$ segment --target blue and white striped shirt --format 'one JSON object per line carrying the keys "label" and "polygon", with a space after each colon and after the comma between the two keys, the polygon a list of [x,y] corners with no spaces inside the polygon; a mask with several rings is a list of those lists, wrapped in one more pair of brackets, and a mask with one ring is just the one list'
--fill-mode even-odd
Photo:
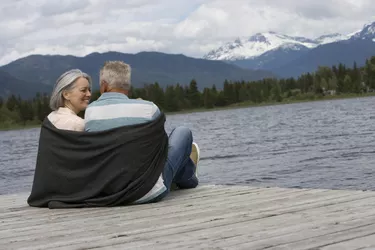
{"label": "blue and white striped shirt", "polygon": [[[159,116],[160,112],[159,108],[153,103],[148,101],[136,99],[129,99],[125,94],[112,92],[108,92],[102,94],[97,100],[89,104],[85,112],[85,131],[99,131],[124,126],[144,123],[153,120]],[[163,180],[162,175],[160,175],[159,179],[152,189],[143,197],[134,203],[145,203],[158,196],[166,190]]]}

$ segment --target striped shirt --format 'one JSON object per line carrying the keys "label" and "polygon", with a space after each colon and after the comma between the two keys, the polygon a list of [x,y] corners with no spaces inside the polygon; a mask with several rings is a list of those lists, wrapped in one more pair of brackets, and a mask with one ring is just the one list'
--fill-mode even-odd
{"label": "striped shirt", "polygon": [[[129,99],[125,94],[112,92],[102,94],[97,100],[89,104],[85,112],[85,131],[96,131],[105,130],[118,127],[143,123],[153,120],[159,116],[160,112],[159,108],[153,103],[148,101],[136,99]],[[166,190],[163,179],[162,173],[154,186],[146,195],[135,202],[136,203],[145,203],[158,196]]]}

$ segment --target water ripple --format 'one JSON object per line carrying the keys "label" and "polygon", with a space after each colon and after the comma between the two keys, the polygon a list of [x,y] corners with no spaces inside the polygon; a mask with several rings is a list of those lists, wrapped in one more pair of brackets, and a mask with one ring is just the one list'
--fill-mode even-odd
{"label": "water ripple", "polygon": [[[375,127],[372,121],[375,101],[374,97],[282,105],[185,114],[167,115],[166,129],[168,133],[176,126],[187,126],[193,131],[194,139],[201,147],[201,159],[198,169],[201,183],[208,184],[246,185],[267,187],[272,186],[302,188],[321,188],[375,190],[375,183],[373,179],[375,175]],[[12,192],[30,191],[35,164],[35,159],[38,145],[39,129],[0,132],[0,194]]]}

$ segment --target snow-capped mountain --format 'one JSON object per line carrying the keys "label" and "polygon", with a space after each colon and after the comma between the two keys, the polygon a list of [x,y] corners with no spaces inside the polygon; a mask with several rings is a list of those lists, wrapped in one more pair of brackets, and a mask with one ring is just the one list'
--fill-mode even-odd
{"label": "snow-capped mountain", "polygon": [[[347,35],[348,39],[340,40],[336,42],[324,44],[313,49],[309,49],[304,53],[295,51],[291,54],[286,55],[284,51],[281,49],[277,52],[270,53],[272,57],[265,57],[268,53],[268,52],[262,55],[252,59],[245,60],[247,64],[252,63],[257,67],[245,67],[248,68],[254,68],[263,69],[267,68],[278,75],[286,77],[294,76],[295,77],[307,72],[313,72],[320,66],[332,66],[341,63],[350,67],[352,67],[354,62],[359,66],[363,66],[366,60],[375,55],[375,22],[364,25],[362,29]],[[238,65],[238,61],[234,61],[232,62]]]}
{"label": "snow-capped mountain", "polygon": [[281,48],[288,50],[299,50],[302,48],[306,48],[311,49],[323,44],[335,42],[341,40],[349,39],[349,37],[338,33],[334,34],[324,35],[316,39],[312,39],[301,37],[296,37],[275,33],[277,32],[269,32],[265,33],[258,33],[248,38],[238,38],[233,42],[227,43],[215,50],[211,51],[203,57],[204,59],[217,60],[225,60],[230,61],[248,59],[256,57],[273,50]]}
{"label": "snow-capped mountain", "polygon": [[334,34],[323,35],[315,39],[316,42],[320,45],[331,43],[339,41],[347,40],[351,37],[350,33],[349,35],[343,35],[338,33],[334,33]]}
{"label": "snow-capped mountain", "polygon": [[363,29],[353,34],[350,39],[353,40],[357,39],[368,40],[373,40],[375,43],[375,22],[371,23],[364,25]]}
{"label": "snow-capped mountain", "polygon": [[249,38],[238,38],[233,42],[226,43],[226,44],[215,50],[213,50],[203,57],[204,59],[217,60],[227,60],[231,61],[235,60],[246,59],[258,56],[266,52],[277,48],[281,46],[285,48],[291,48],[298,49],[302,46],[309,48],[317,47],[315,46],[319,45],[313,40],[301,37],[294,37],[273,32],[269,32],[265,33],[258,33],[254,35]]}
{"label": "snow-capped mountain", "polygon": [[281,76],[297,76],[304,72],[311,72],[315,71],[317,67],[323,65],[328,66],[343,63],[350,66],[355,62],[359,65],[364,62],[369,57],[375,54],[375,22],[364,25],[361,29],[346,35],[335,33],[321,36],[315,39],[311,39],[302,37],[296,37],[279,34],[275,32],[259,33],[249,38],[239,38],[232,42],[226,44],[219,48],[208,53],[203,58],[213,60],[222,60],[239,66],[248,69],[259,69],[271,71]]}

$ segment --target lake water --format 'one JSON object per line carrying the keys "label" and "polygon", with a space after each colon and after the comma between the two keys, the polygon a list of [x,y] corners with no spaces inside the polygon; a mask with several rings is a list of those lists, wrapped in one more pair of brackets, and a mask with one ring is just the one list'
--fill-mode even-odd
{"label": "lake water", "polygon": [[[199,176],[203,184],[220,184],[264,186],[343,189],[366,189],[375,190],[375,97],[327,101],[249,108],[231,110],[171,115],[167,116],[166,128],[168,132],[175,126],[184,125],[192,129],[195,140],[201,148],[201,160],[199,166]],[[0,194],[22,192],[29,192],[32,182],[39,135],[39,129],[0,132]]]}

